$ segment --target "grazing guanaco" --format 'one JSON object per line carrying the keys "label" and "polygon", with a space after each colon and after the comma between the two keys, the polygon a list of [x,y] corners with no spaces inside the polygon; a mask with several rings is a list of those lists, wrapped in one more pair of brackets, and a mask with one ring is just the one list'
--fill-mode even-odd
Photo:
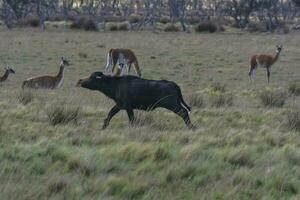
{"label": "grazing guanaco", "polygon": [[59,72],[58,73],[56,76],[47,76],[49,75],[43,76],[39,76],[30,78],[24,81],[22,85],[22,88],[26,88],[43,89],[56,89],[61,87],[63,82],[65,66],[69,66],[69,62],[65,59],[62,57],[61,59]]}
{"label": "grazing guanaco", "polygon": [[10,73],[11,74],[15,74],[15,71],[11,68],[9,66],[5,68],[5,72],[3,76],[1,77],[0,78],[0,82],[2,82],[6,81]]}
{"label": "grazing guanaco", "polygon": [[277,50],[275,55],[264,55],[266,54],[256,55],[252,56],[250,62],[251,65],[250,66],[249,75],[251,84],[255,77],[256,69],[259,67],[266,68],[267,79],[268,85],[270,81],[271,68],[273,64],[277,61],[283,48],[283,46],[282,45],[278,45],[276,46]]}
{"label": "grazing guanaco", "polygon": [[[105,70],[106,71],[110,68],[112,68],[112,73],[114,73],[114,76],[120,76],[122,71],[125,68],[123,67],[127,67],[127,74],[131,73],[130,72],[131,66],[133,63],[135,68],[136,73],[140,78],[141,76],[141,71],[136,57],[133,51],[129,49],[110,49],[107,56],[107,64]],[[120,66],[115,74],[114,70],[117,63]]]}

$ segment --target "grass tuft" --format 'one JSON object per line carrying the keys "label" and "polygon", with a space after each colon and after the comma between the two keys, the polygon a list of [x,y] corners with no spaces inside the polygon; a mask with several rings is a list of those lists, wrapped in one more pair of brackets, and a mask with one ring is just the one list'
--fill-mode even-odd
{"label": "grass tuft", "polygon": [[79,106],[75,107],[69,106],[65,103],[62,103],[58,104],[54,104],[49,107],[46,111],[47,116],[49,121],[51,125],[66,124],[72,122],[76,124],[78,121],[80,115],[80,111],[81,109]]}
{"label": "grass tuft", "polygon": [[50,181],[48,186],[48,190],[50,195],[54,194],[59,193],[66,189],[69,184],[66,178],[62,177],[58,177],[58,178],[51,180]]}
{"label": "grass tuft", "polygon": [[225,106],[233,106],[233,101],[234,97],[233,94],[229,93],[214,93],[210,95],[210,102],[212,107],[216,107],[219,108]]}
{"label": "grass tuft", "polygon": [[297,109],[294,109],[288,112],[287,117],[287,122],[289,127],[293,130],[300,131],[300,108],[295,108]]}
{"label": "grass tuft", "polygon": [[226,92],[226,86],[227,88],[226,84],[217,82],[213,83],[212,83],[211,87],[213,91],[218,92],[222,92],[222,93]]}
{"label": "grass tuft", "polygon": [[191,107],[201,108],[205,106],[205,102],[203,97],[199,94],[197,94],[193,93],[188,96],[188,101]]}
{"label": "grass tuft", "polygon": [[90,157],[86,158],[83,160],[78,157],[74,157],[70,159],[68,163],[68,168],[71,170],[79,172],[85,176],[89,176],[95,173],[96,171],[96,166],[95,159]]}
{"label": "grass tuft", "polygon": [[285,92],[277,90],[273,90],[267,89],[262,92],[261,93],[259,97],[261,101],[262,104],[266,107],[283,107],[287,98],[287,96]]}
{"label": "grass tuft", "polygon": [[293,81],[295,82],[291,82],[289,85],[288,89],[290,93],[291,94],[296,96],[300,96],[300,81]]}
{"label": "grass tuft", "polygon": [[17,98],[18,102],[24,105],[26,105],[33,101],[34,97],[34,95],[32,91],[31,90],[23,89],[25,90],[21,90],[18,94]]}
{"label": "grass tuft", "polygon": [[251,158],[249,153],[248,152],[243,150],[238,150],[240,151],[235,151],[230,153],[225,157],[225,161],[229,162],[231,165],[238,166],[245,166],[252,167],[254,164]]}

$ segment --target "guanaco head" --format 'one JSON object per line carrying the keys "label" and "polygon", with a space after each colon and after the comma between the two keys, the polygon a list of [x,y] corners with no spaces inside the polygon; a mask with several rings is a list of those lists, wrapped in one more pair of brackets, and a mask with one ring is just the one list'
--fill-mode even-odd
{"label": "guanaco head", "polygon": [[276,45],[277,51],[277,53],[280,53],[283,49],[283,45]]}
{"label": "guanaco head", "polygon": [[11,68],[9,66],[5,68],[6,72],[10,74],[15,74],[15,71]]}
{"label": "guanaco head", "polygon": [[69,66],[70,64],[70,63],[66,58],[62,57],[61,58],[60,67]]}

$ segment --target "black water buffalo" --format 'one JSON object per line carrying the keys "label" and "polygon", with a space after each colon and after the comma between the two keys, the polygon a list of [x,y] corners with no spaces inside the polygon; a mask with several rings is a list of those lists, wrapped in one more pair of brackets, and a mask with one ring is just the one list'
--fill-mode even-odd
{"label": "black water buffalo", "polygon": [[134,114],[133,110],[136,109],[148,111],[153,110],[158,107],[162,107],[172,111],[180,116],[184,121],[188,128],[192,128],[194,127],[191,122],[188,113],[192,109],[184,101],[179,87],[176,83],[164,80],[148,80],[133,76],[123,76],[119,77],[113,76],[107,76],[100,72],[94,72],[88,78],[80,79],[77,83],[78,86],[92,90],[97,90],[103,93],[110,98],[114,100],[116,104],[110,111],[107,117],[104,121],[103,128],[104,129],[108,126],[111,119],[115,115],[121,110],[126,110],[131,124],[134,122]]}

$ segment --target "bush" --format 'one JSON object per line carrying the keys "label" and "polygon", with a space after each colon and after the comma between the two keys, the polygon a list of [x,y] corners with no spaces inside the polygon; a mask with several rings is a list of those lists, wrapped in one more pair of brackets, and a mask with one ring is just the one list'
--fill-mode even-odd
{"label": "bush", "polygon": [[112,31],[118,31],[119,30],[118,25],[114,24],[113,24],[109,26],[109,30]]}
{"label": "bush", "polygon": [[196,16],[192,16],[187,18],[188,23],[193,25],[198,24],[199,24],[200,20],[201,20],[200,17]]}
{"label": "bush", "polygon": [[159,24],[160,23],[165,24],[169,23],[169,21],[170,21],[168,17],[162,17],[158,19]]}
{"label": "bush", "polygon": [[283,107],[287,98],[287,97],[286,93],[282,91],[270,90],[266,90],[262,92],[259,97],[263,105],[267,107]]}
{"label": "bush", "polygon": [[172,24],[170,24],[166,25],[166,27],[164,29],[165,32],[179,32],[180,30],[176,25]]}
{"label": "bush", "polygon": [[76,19],[75,19],[70,26],[71,29],[81,29],[83,26],[85,19],[86,18],[81,17]]}
{"label": "bush", "polygon": [[93,19],[84,17],[78,17],[80,18],[76,18],[72,23],[70,27],[72,29],[83,29],[87,31],[98,31],[98,28],[96,23]]}
{"label": "bush", "polygon": [[296,96],[300,96],[300,81],[293,81],[295,82],[291,82],[289,85],[288,89],[290,93],[291,94]]}
{"label": "bush", "polygon": [[218,29],[217,25],[211,22],[205,22],[201,23],[197,25],[196,24],[195,31],[198,32],[206,32],[213,33],[217,31]]}
{"label": "bush", "polygon": [[39,27],[40,23],[40,21],[38,17],[36,16],[31,16],[27,17],[21,20],[19,24],[20,24],[20,25],[25,27],[26,26],[35,27]]}
{"label": "bush", "polygon": [[204,100],[202,96],[198,94],[194,94],[194,93],[188,96],[188,101],[191,107],[201,108],[205,106],[205,104]]}
{"label": "bush", "polygon": [[219,27],[218,25],[218,31],[221,32],[225,32],[226,30],[224,26],[220,25]]}
{"label": "bush", "polygon": [[47,116],[51,125],[66,124],[71,122],[76,123],[77,123],[79,118],[80,112],[80,107],[70,107],[64,103],[59,103],[61,104],[54,104],[51,106],[46,111]]}
{"label": "bush", "polygon": [[276,33],[279,34],[288,34],[290,31],[289,27],[285,24],[287,23],[282,22],[278,24],[275,30]]}
{"label": "bush", "polygon": [[124,23],[108,23],[108,29],[111,31],[128,31],[129,29],[129,24],[126,22],[122,22]]}
{"label": "bush", "polygon": [[128,31],[128,24],[126,23],[121,23],[118,28],[120,32],[121,31]]}
{"label": "bush", "polygon": [[300,108],[295,108],[297,109],[294,109],[288,112],[287,117],[287,122],[289,127],[293,130],[300,131]]}
{"label": "bush", "polygon": [[83,26],[83,27],[85,31],[98,31],[98,28],[95,21],[90,18],[86,20]]}
{"label": "bush", "polygon": [[226,106],[232,106],[233,104],[233,95],[229,93],[225,94],[226,93],[213,93],[215,94],[211,94],[210,99],[211,106],[219,108],[219,107]]}
{"label": "bush", "polygon": [[138,15],[131,15],[129,18],[129,22],[135,24],[135,23],[139,23],[142,19],[142,17]]}
{"label": "bush", "polygon": [[26,105],[33,101],[34,97],[34,95],[30,90],[24,89],[25,90],[21,90],[18,95],[17,98],[19,103],[24,104],[22,105]]}
{"label": "bush", "polygon": [[261,22],[251,22],[249,23],[248,23],[245,29],[246,31],[251,32],[267,32],[267,29],[265,24]]}

